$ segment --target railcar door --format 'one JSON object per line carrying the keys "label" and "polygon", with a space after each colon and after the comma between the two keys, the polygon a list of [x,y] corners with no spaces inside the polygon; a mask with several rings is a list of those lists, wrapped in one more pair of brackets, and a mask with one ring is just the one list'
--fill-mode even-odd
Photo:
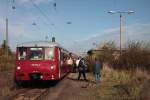
{"label": "railcar door", "polygon": [[59,75],[59,80],[61,77],[61,50],[62,49],[58,48],[58,63]]}
{"label": "railcar door", "polygon": [[66,62],[67,54],[65,51],[66,50],[61,49],[60,52],[60,64],[61,74],[62,78],[67,72],[67,66]]}

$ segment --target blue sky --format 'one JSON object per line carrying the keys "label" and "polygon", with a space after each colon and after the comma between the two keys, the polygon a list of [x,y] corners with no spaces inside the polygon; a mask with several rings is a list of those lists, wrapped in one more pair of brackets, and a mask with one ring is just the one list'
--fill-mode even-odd
{"label": "blue sky", "polygon": [[[125,43],[131,40],[140,41],[149,41],[150,37],[150,12],[149,14],[150,8],[150,0],[14,0],[15,2],[12,0],[0,0],[0,45],[5,37],[5,20],[7,15],[9,22],[9,43],[12,50],[15,50],[16,44],[28,41],[45,40],[46,35],[50,38],[55,35],[57,41],[66,48],[74,52],[80,53],[81,52],[85,52],[90,49],[95,47],[93,44],[94,42],[99,43],[103,43],[107,41],[115,41],[118,45],[119,37],[119,14],[113,14],[113,15],[106,13],[111,10],[118,11],[127,11],[131,10],[136,12],[130,15],[126,14],[123,15],[123,39],[124,43]],[[17,7],[13,11],[12,6]],[[56,11],[55,9],[54,4],[56,2]],[[71,22],[73,24],[67,24],[67,22]],[[36,26],[31,24],[36,23]]]}

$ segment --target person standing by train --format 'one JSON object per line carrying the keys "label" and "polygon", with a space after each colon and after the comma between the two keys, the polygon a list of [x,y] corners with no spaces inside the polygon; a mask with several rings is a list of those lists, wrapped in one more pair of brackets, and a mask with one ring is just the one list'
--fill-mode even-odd
{"label": "person standing by train", "polygon": [[70,56],[69,58],[68,56],[67,63],[69,67],[70,72],[72,72],[73,68],[73,60]]}
{"label": "person standing by train", "polygon": [[77,59],[73,58],[73,72],[76,73],[76,60]]}
{"label": "person standing by train", "polygon": [[78,75],[78,79],[79,81],[82,74],[83,76],[85,81],[86,79],[87,81],[86,77],[86,73],[85,68],[84,59],[83,58],[79,61],[78,68],[79,73]]}
{"label": "person standing by train", "polygon": [[78,72],[78,68],[79,62],[81,59],[81,57],[78,57],[75,63],[76,65],[75,71]]}
{"label": "person standing by train", "polygon": [[101,74],[100,76],[100,71],[102,67],[102,63],[103,62],[99,61],[96,57],[93,65],[93,73],[95,80],[96,83],[100,82],[100,78]]}

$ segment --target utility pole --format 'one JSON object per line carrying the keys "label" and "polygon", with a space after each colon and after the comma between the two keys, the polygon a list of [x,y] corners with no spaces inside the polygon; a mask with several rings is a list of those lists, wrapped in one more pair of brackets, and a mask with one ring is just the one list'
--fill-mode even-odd
{"label": "utility pole", "polygon": [[121,40],[122,34],[122,15],[120,13],[120,56],[122,53],[122,44],[121,46],[122,42],[122,38]]}
{"label": "utility pole", "polygon": [[8,43],[8,12],[9,0],[6,0],[6,21],[5,19],[6,23],[6,31],[5,35],[6,33],[5,40],[5,54],[8,58],[8,46],[9,48]]}
{"label": "utility pole", "polygon": [[122,14],[131,14],[135,12],[133,11],[110,11],[107,13],[113,14],[118,13],[120,16],[120,56],[122,53]]}
{"label": "utility pole", "polygon": [[8,55],[8,46],[9,48],[8,43],[8,18],[6,16],[6,39],[5,50],[6,48],[5,53],[7,57]]}

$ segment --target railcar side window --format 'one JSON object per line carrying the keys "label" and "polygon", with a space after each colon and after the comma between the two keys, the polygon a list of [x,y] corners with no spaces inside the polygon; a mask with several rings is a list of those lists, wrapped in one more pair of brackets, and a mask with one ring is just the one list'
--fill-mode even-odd
{"label": "railcar side window", "polygon": [[54,58],[54,48],[46,48],[45,51],[45,60],[53,60]]}
{"label": "railcar side window", "polygon": [[30,48],[30,51],[28,57],[30,60],[43,60],[44,55],[43,50],[43,48]]}
{"label": "railcar side window", "polygon": [[66,63],[67,57],[67,53],[66,53],[62,51],[61,54],[61,60],[63,63],[64,65]]}
{"label": "railcar side window", "polygon": [[27,48],[23,47],[19,47],[18,52],[18,60],[25,60],[26,58],[27,52]]}

